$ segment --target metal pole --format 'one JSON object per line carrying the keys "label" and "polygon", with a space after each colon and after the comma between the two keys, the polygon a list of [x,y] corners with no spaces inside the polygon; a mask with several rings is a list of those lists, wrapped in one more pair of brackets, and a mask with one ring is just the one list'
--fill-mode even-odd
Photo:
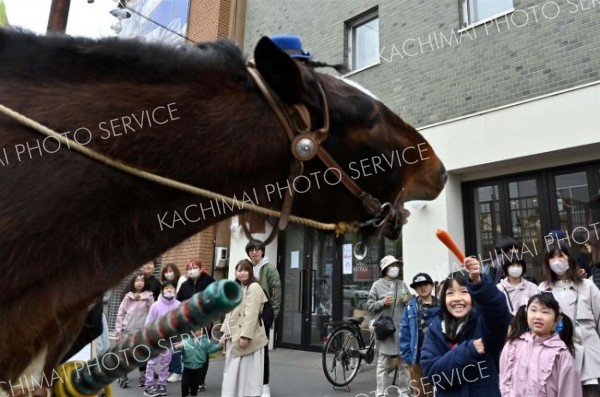
{"label": "metal pole", "polygon": [[67,22],[71,0],[52,0],[49,18],[47,28],[47,33],[53,32],[60,33],[64,33],[66,30]]}

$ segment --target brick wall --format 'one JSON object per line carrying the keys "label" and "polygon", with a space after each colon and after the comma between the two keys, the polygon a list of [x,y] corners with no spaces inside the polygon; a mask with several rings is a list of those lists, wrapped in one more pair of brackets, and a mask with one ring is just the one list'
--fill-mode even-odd
{"label": "brick wall", "polygon": [[491,22],[468,30],[469,35],[460,33],[459,0],[422,1],[406,0],[248,0],[245,49],[250,52],[260,36],[278,33],[292,33],[301,35],[305,47],[320,60],[337,63],[345,60],[344,50],[346,37],[345,22],[378,4],[380,19],[380,64],[352,75],[352,79],[367,87],[407,121],[416,126],[423,126],[598,80],[600,67],[600,2],[589,0],[514,0],[515,12]]}
{"label": "brick wall", "polygon": [[215,232],[215,227],[212,226],[186,240],[164,253],[161,257],[161,261],[162,265],[169,263],[174,263],[179,267],[183,274],[185,274],[185,269],[188,262],[193,259],[199,258],[206,270],[210,273],[212,269],[213,253],[213,248]]}
{"label": "brick wall", "polygon": [[229,33],[230,13],[232,0],[194,0],[190,2],[190,9],[188,29],[188,37],[195,41],[208,41],[227,37]]}

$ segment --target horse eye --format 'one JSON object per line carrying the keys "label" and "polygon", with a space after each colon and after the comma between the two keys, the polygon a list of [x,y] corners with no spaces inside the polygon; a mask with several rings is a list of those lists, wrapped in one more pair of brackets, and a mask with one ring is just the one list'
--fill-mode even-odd
{"label": "horse eye", "polygon": [[370,119],[367,125],[368,130],[369,129],[373,129],[381,120],[381,116],[378,114],[376,115]]}

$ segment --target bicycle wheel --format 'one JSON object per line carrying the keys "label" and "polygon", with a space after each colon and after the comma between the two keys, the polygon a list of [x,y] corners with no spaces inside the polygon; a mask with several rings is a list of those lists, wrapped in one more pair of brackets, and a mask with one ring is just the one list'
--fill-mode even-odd
{"label": "bicycle wheel", "polygon": [[328,381],[333,385],[339,387],[348,385],[355,377],[360,367],[361,361],[359,351],[360,347],[358,337],[353,329],[346,327],[341,327],[333,331],[323,348],[322,359],[323,371]]}

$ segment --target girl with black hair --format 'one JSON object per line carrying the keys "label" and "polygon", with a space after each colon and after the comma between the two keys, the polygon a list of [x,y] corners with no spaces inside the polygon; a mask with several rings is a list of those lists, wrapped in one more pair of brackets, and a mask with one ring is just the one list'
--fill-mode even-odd
{"label": "girl with black hair", "polygon": [[551,294],[543,293],[531,297],[526,304],[519,308],[512,322],[507,342],[502,352],[500,360],[500,388],[502,397],[526,397],[530,396],[549,397],[559,397],[563,396],[576,397],[582,397],[582,388],[579,375],[573,358],[574,350],[572,338],[573,334],[573,326],[569,317],[560,313],[559,304]]}
{"label": "girl with black hair", "polygon": [[[128,284],[128,292],[123,299],[118,311],[115,327],[115,336],[119,339],[124,339],[134,334],[135,332],[143,329],[150,309],[154,301],[154,299],[149,280],[143,273],[135,273]],[[138,386],[144,386],[146,365],[145,364],[139,368],[140,375]],[[117,381],[122,388],[127,388],[130,383],[126,374]]]}
{"label": "girl with black hair", "polygon": [[577,270],[577,263],[567,244],[552,245],[547,248],[544,256],[543,275],[545,279],[539,286],[539,291],[551,293],[559,304],[562,312],[570,316],[574,324],[574,334],[573,338],[575,354],[575,363],[580,374],[584,397],[600,397],[600,289],[590,280],[581,278]]}
{"label": "girl with black hair", "polygon": [[497,285],[498,289],[505,294],[507,303],[511,314],[514,315],[519,307],[526,304],[530,297],[537,294],[537,285],[523,278],[523,275],[526,271],[526,262],[522,259],[515,258],[510,261],[506,261],[502,266],[504,272],[507,276],[500,281]]}
{"label": "girl with black hair", "polygon": [[466,272],[456,272],[443,282],[439,300],[441,307],[430,309],[432,320],[426,332],[422,351],[421,366],[436,389],[436,397],[456,396],[467,397],[496,397],[500,396],[498,369],[499,357],[505,342],[509,323],[511,319],[505,297],[498,289],[489,275],[481,273],[480,263],[475,258],[467,258],[464,265]]}

